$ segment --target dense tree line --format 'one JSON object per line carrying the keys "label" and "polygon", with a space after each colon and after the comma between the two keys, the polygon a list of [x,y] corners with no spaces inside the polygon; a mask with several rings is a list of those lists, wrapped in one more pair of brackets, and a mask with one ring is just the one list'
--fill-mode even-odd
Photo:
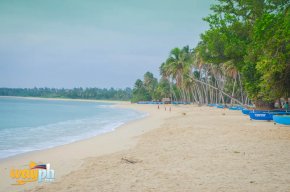
{"label": "dense tree line", "polygon": [[221,71],[220,73],[226,72],[227,70],[232,71],[232,79],[241,81],[241,89],[244,88],[249,98],[259,107],[269,107],[273,106],[274,101],[282,97],[287,98],[290,96],[290,29],[289,0],[255,0],[251,1],[243,0],[219,0],[219,4],[213,5],[212,8],[213,13],[204,19],[210,24],[210,29],[201,35],[202,40],[196,49],[196,55],[201,59],[203,64],[209,64]]}
{"label": "dense tree line", "polygon": [[130,100],[132,92],[133,91],[129,88],[123,89],[116,89],[112,88],[108,89],[92,88],[82,88],[66,89],[44,88],[0,88],[0,96],[11,96],[32,97],[55,98],[59,98],[82,99],[87,99],[110,100]]}
{"label": "dense tree line", "polygon": [[[203,19],[209,23],[210,28],[201,35],[201,40],[195,48],[191,49],[187,46],[180,48],[175,48],[171,50],[169,56],[160,67],[161,80],[169,82],[170,98],[174,100],[190,101],[201,104],[214,103],[230,103],[249,104],[251,101],[261,108],[272,108],[275,101],[283,97],[287,100],[290,95],[290,27],[289,0],[219,0],[218,4],[212,5],[211,9],[213,13]],[[133,98],[144,87],[144,92],[148,95],[143,98],[139,95],[139,99],[153,99],[160,98],[162,94],[166,96],[165,92],[161,88],[161,93],[155,97],[150,92],[144,83],[145,77],[142,85],[141,81],[136,82],[133,94]]]}
{"label": "dense tree line", "polygon": [[163,98],[168,98],[171,96],[170,89],[170,84],[168,80],[163,78],[162,77],[158,83],[158,81],[151,72],[146,72],[144,75],[143,82],[141,79],[137,79],[134,86],[133,91],[131,102],[146,101],[148,101],[153,100],[158,101],[162,99]]}

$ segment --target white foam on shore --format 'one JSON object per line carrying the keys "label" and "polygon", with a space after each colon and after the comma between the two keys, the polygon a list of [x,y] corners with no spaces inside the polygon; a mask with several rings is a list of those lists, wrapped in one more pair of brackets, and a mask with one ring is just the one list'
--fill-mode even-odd
{"label": "white foam on shore", "polygon": [[109,132],[113,131],[120,126],[130,121],[145,117],[149,114],[147,114],[132,110],[126,109],[121,109],[115,108],[111,106],[104,105],[99,108],[112,108],[109,110],[119,110],[119,116],[98,116],[90,118],[65,121],[57,123],[35,127],[30,127],[14,128],[10,129],[2,130],[0,137],[0,159],[2,159],[16,155],[24,153],[33,151],[46,149],[78,141],[92,137]]}

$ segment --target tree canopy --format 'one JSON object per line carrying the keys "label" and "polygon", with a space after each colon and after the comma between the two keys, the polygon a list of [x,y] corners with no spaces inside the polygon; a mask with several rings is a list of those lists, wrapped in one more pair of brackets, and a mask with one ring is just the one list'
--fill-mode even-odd
{"label": "tree canopy", "polygon": [[290,96],[290,86],[289,37],[290,26],[289,13],[289,1],[285,0],[255,0],[251,1],[241,0],[219,0],[219,4],[210,7],[214,13],[203,19],[210,24],[210,29],[201,35],[202,41],[200,44],[199,49],[205,62],[211,63],[217,65],[223,65],[230,61],[233,65],[241,74],[243,84],[250,98],[254,101],[260,100],[266,102],[272,102],[277,98]]}
{"label": "tree canopy", "polygon": [[[190,101],[203,104],[206,103],[224,103],[228,102],[232,103],[249,104],[251,100],[256,104],[264,104],[268,106],[273,106],[274,101],[283,97],[287,100],[290,95],[290,31],[289,0],[218,0],[218,3],[211,6],[212,13],[203,19],[208,23],[210,28],[201,35],[201,40],[195,48],[191,49],[187,46],[180,48],[173,48],[170,52],[168,58],[161,64],[160,69],[161,78],[154,93],[158,93],[159,97],[169,95],[174,100]],[[150,96],[146,99],[153,99],[152,89],[144,88]],[[169,84],[163,89],[158,89],[160,83],[165,81]]]}
{"label": "tree canopy", "polygon": [[32,97],[55,98],[60,98],[83,99],[87,99],[110,100],[130,100],[132,92],[133,91],[129,88],[123,89],[116,89],[112,88],[108,89],[90,88],[82,88],[66,89],[44,88],[0,88],[0,96],[13,96]]}

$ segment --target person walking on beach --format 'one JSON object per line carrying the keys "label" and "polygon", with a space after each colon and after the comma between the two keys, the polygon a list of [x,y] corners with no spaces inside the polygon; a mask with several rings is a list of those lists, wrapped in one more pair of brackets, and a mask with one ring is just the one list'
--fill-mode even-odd
{"label": "person walking on beach", "polygon": [[158,110],[160,108],[158,104]]}

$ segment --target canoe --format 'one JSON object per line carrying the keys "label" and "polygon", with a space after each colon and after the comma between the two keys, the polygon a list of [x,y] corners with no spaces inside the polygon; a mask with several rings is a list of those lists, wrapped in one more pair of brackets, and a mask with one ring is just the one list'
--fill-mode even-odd
{"label": "canoe", "polygon": [[273,115],[269,113],[261,112],[249,112],[250,119],[253,120],[264,120],[269,121],[273,120]]}
{"label": "canoe", "polygon": [[271,121],[273,120],[273,116],[276,115],[290,115],[290,113],[284,112],[272,112],[274,111],[269,112],[261,111],[262,112],[258,112],[254,111],[256,112],[250,112],[249,115],[251,120],[260,120]]}
{"label": "canoe", "polygon": [[243,110],[244,108],[240,106],[232,106],[234,107],[229,107],[229,110]]}
{"label": "canoe", "polygon": [[290,125],[290,115],[274,115],[273,118],[274,122],[280,124],[286,125]]}
{"label": "canoe", "polygon": [[187,102],[179,101],[173,101],[172,104],[178,105],[179,104],[183,104],[188,105],[186,104],[191,104],[191,102]]}
{"label": "canoe", "polygon": [[287,112],[284,110],[277,109],[273,110],[256,110],[250,109],[252,110],[248,109],[242,109],[242,113],[246,115],[249,115],[250,112],[257,113],[262,113],[277,112]]}
{"label": "canoe", "polygon": [[253,111],[254,110],[244,109],[242,111],[243,114],[247,115],[251,112],[249,111]]}

